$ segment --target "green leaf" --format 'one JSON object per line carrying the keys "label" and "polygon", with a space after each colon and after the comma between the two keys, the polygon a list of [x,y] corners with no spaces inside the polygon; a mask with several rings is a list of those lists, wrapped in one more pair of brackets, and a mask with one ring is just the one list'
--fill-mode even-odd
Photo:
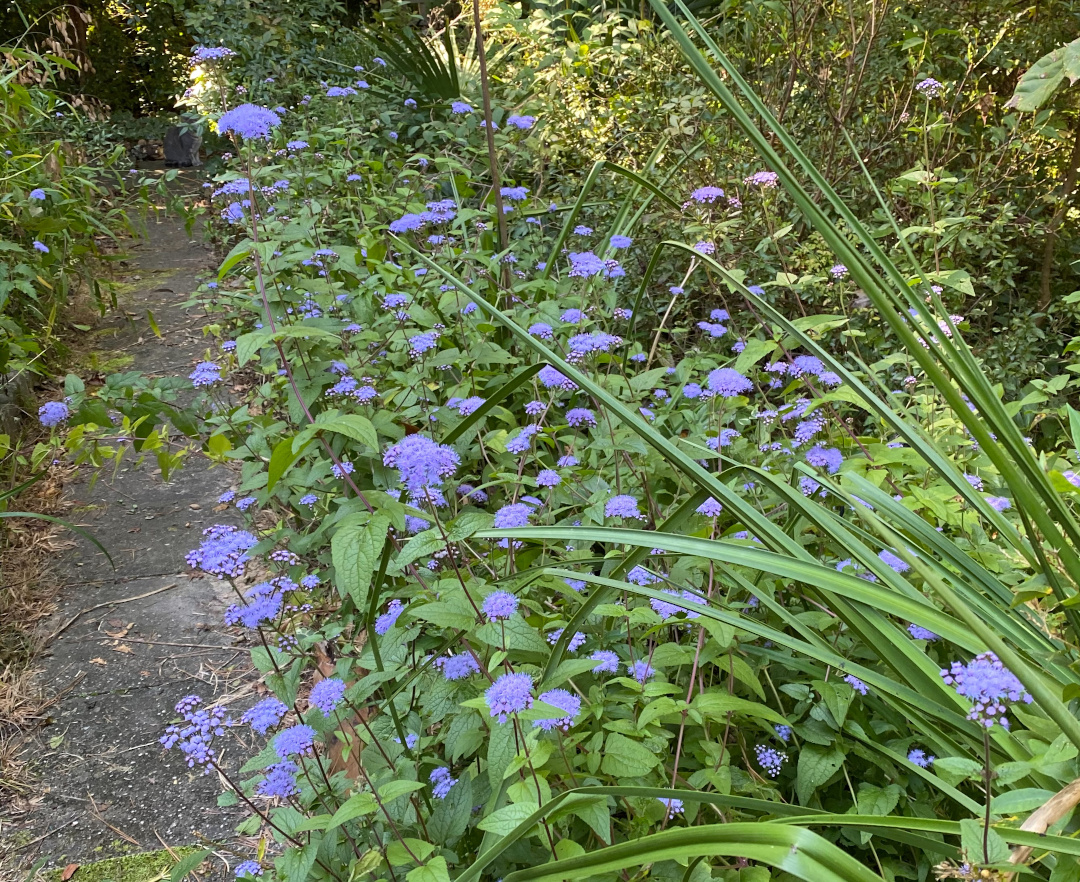
{"label": "green leaf", "polygon": [[379,798],[385,805],[407,794],[425,788],[425,783],[417,781],[410,781],[397,779],[389,782],[381,786],[378,790]]}
{"label": "green leaf", "polygon": [[373,795],[369,793],[356,793],[351,796],[334,814],[326,826],[327,829],[332,829],[350,820],[375,812],[378,807]]}
{"label": "green leaf", "polygon": [[491,721],[487,757],[489,783],[493,792],[497,793],[501,786],[504,775],[517,754],[517,749],[513,723],[501,724]]}
{"label": "green leaf", "polygon": [[991,827],[986,838],[987,852],[985,856],[983,847],[984,835],[984,826],[982,821],[969,818],[960,821],[961,833],[961,847],[970,861],[980,864],[984,863],[995,864],[1006,862],[1010,855],[1010,848],[1005,839]]}
{"label": "green leaf", "polygon": [[450,882],[450,877],[446,859],[440,855],[430,859],[423,865],[409,872],[406,876],[407,882]]}
{"label": "green leaf", "polygon": [[618,733],[612,733],[607,736],[601,766],[602,772],[620,778],[641,778],[654,768],[660,761],[660,757],[640,743]]}
{"label": "green leaf", "polygon": [[765,705],[731,695],[725,691],[700,694],[696,695],[690,706],[712,720],[726,722],[728,713],[738,713],[766,720],[776,724],[787,725],[788,721],[784,717]]}
{"label": "green leaf", "polygon": [[276,444],[271,455],[268,470],[267,490],[272,491],[278,482],[303,454],[310,442],[304,444],[297,450],[293,449],[293,437],[286,437]]}
{"label": "green leaf", "polygon": [[173,866],[169,876],[169,882],[180,882],[184,879],[201,864],[204,859],[211,853],[211,849],[201,849],[184,857]]}
{"label": "green leaf", "polygon": [[334,567],[334,580],[340,596],[350,596],[358,609],[365,608],[371,581],[390,526],[390,518],[385,514],[379,512],[373,515],[349,516],[343,520],[331,539],[331,554]]}
{"label": "green leaf", "polygon": [[800,803],[806,805],[817,789],[826,782],[839,770],[845,759],[845,753],[836,747],[829,748],[812,744],[802,746],[799,755],[797,773],[796,790]]}
{"label": "green leaf", "polygon": [[[1024,112],[1033,112],[1039,109],[1053,94],[1066,76],[1065,64],[1066,58],[1066,50],[1075,45],[1075,41],[1067,46],[1058,47],[1038,60],[1024,74],[1019,81],[1013,95],[1005,105]],[[1075,49],[1070,56],[1070,67],[1069,74],[1072,82],[1076,81]]]}
{"label": "green leaf", "polygon": [[1052,791],[1036,788],[1019,788],[996,796],[992,802],[992,810],[995,815],[1010,815],[1030,811],[1040,807],[1056,794]]}
{"label": "green leaf", "polygon": [[966,780],[973,780],[981,777],[983,769],[982,763],[963,757],[947,757],[936,759],[933,765],[936,773],[944,780],[952,786]]}
{"label": "green leaf", "polygon": [[504,836],[512,831],[521,823],[533,815],[540,806],[535,802],[524,802],[504,806],[486,817],[476,825],[480,829],[500,836]]}
{"label": "green leaf", "polygon": [[859,814],[885,816],[890,814],[898,804],[902,789],[897,784],[890,784],[883,788],[872,785],[862,784],[859,789],[857,796],[857,808]]}

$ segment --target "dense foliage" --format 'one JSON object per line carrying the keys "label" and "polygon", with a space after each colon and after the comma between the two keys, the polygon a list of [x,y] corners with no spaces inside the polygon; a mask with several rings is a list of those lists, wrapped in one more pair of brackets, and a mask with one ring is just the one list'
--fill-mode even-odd
{"label": "dense foliage", "polygon": [[57,364],[58,333],[67,317],[62,312],[79,292],[102,307],[111,297],[98,280],[96,258],[102,257],[98,242],[111,239],[127,226],[127,219],[115,196],[121,181],[114,164],[122,158],[118,151],[89,157],[75,152],[62,129],[74,109],[47,88],[30,84],[35,81],[52,81],[62,60],[12,48],[0,50],[12,62],[0,80],[0,172],[6,185],[0,195],[0,373],[28,370],[42,375]]}
{"label": "dense foliage", "polygon": [[[656,1],[649,17],[599,16],[587,24],[504,6],[489,10],[485,80],[465,17],[446,41],[387,43],[386,59],[352,46],[311,82],[285,76],[269,53],[251,80],[252,55],[215,44],[198,51],[196,100],[231,148],[205,195],[209,220],[234,246],[200,293],[212,345],[188,378],[200,394],[185,416],[168,404],[177,384],[116,378],[90,393],[75,379],[42,416],[88,457],[114,455],[113,407],[142,450],[164,450],[165,418],[236,472],[236,486],[222,497],[248,524],[211,527],[188,556],[192,568],[229,581],[238,597],[225,621],[247,635],[270,696],[236,714],[186,698],[162,741],[197,771],[222,774],[222,804],[245,803],[259,846],[236,875],[281,879],[544,879],[829,880],[1006,878],[1018,871],[1062,882],[1080,877],[1070,795],[1080,749],[1077,597],[1080,535],[1074,512],[1080,415],[1065,404],[1072,366],[1065,355],[1031,381],[1021,355],[962,338],[989,339],[994,303],[1060,344],[1072,320],[1064,297],[1041,325],[1016,287],[1042,267],[1029,256],[1035,209],[1017,226],[1016,195],[1038,186],[1053,215],[1045,170],[1061,166],[1062,114],[1010,111],[987,90],[1002,38],[881,13],[840,85],[804,65],[838,49],[841,4],[818,9],[838,30],[781,56],[801,23],[749,4],[707,26]],[[790,73],[788,90],[753,89],[743,74]],[[252,749],[238,775],[218,760],[238,740]],[[847,151],[844,130],[884,155]],[[1074,244],[1062,228],[1051,251]]]}

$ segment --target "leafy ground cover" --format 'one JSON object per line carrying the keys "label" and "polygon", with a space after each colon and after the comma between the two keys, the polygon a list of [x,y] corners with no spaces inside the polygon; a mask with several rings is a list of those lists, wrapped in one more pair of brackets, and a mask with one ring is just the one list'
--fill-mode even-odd
{"label": "leafy ground cover", "polygon": [[[580,877],[741,880],[1002,879],[1021,872],[1061,882],[1080,875],[1072,818],[1078,749],[1076,450],[1077,412],[1050,401],[1069,381],[1006,395],[963,340],[969,323],[952,309],[979,281],[945,261],[932,202],[911,196],[894,222],[896,192],[934,194],[945,184],[932,162],[885,188],[872,169],[859,183],[879,204],[860,216],[697,19],[655,2],[647,29],[662,61],[644,72],[687,82],[701,128],[645,136],[622,155],[583,160],[571,105],[546,101],[529,60],[534,35],[502,30],[499,50],[518,45],[517,77],[491,78],[462,44],[382,43],[328,67],[322,83],[271,75],[237,82],[229,46],[199,48],[194,98],[231,149],[206,193],[210,219],[233,247],[197,297],[207,310],[208,352],[188,378],[200,395],[184,411],[172,406],[180,384],[121,376],[89,391],[76,377],[41,413],[85,459],[115,455],[116,424],[169,472],[183,460],[167,442],[170,424],[207,455],[236,466],[237,485],[220,499],[248,516],[247,527],[211,526],[187,558],[193,568],[229,581],[237,596],[226,623],[248,632],[270,696],[239,714],[185,697],[162,741],[195,771],[222,775],[222,804],[244,803],[252,812],[242,829],[261,843],[236,875],[280,879],[534,880]],[[951,87],[918,69],[908,83],[909,120],[924,146],[940,136]],[[217,763],[236,731],[267,737],[236,778]],[[740,161],[711,159],[710,127],[740,133]]]}

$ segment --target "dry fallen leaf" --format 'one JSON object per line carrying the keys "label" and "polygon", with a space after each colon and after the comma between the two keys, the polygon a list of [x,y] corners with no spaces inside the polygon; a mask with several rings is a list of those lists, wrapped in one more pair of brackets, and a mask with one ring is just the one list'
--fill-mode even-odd
{"label": "dry fallen leaf", "polygon": [[113,651],[123,653],[130,654],[134,654],[132,649],[129,645],[123,644],[125,645],[121,645],[113,647]]}
{"label": "dry fallen leaf", "polygon": [[90,660],[90,663],[98,665],[103,666],[107,665],[107,663],[104,659],[99,657],[95,657]]}
{"label": "dry fallen leaf", "polygon": [[105,631],[105,634],[109,637],[115,639],[120,639],[126,636],[130,631],[134,624],[135,623],[128,623],[122,628],[116,631]]}
{"label": "dry fallen leaf", "polygon": [[68,882],[74,875],[80,867],[80,864],[71,863],[65,867],[60,876],[61,882]]}

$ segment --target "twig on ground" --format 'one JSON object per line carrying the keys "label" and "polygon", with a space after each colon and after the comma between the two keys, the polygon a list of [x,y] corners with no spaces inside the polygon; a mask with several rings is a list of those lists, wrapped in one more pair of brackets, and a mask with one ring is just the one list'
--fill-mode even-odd
{"label": "twig on ground", "polygon": [[105,602],[82,610],[74,615],[46,639],[44,643],[50,643],[78,620],[81,616],[100,609],[143,599],[176,587],[179,583],[175,583],[136,596]]}

